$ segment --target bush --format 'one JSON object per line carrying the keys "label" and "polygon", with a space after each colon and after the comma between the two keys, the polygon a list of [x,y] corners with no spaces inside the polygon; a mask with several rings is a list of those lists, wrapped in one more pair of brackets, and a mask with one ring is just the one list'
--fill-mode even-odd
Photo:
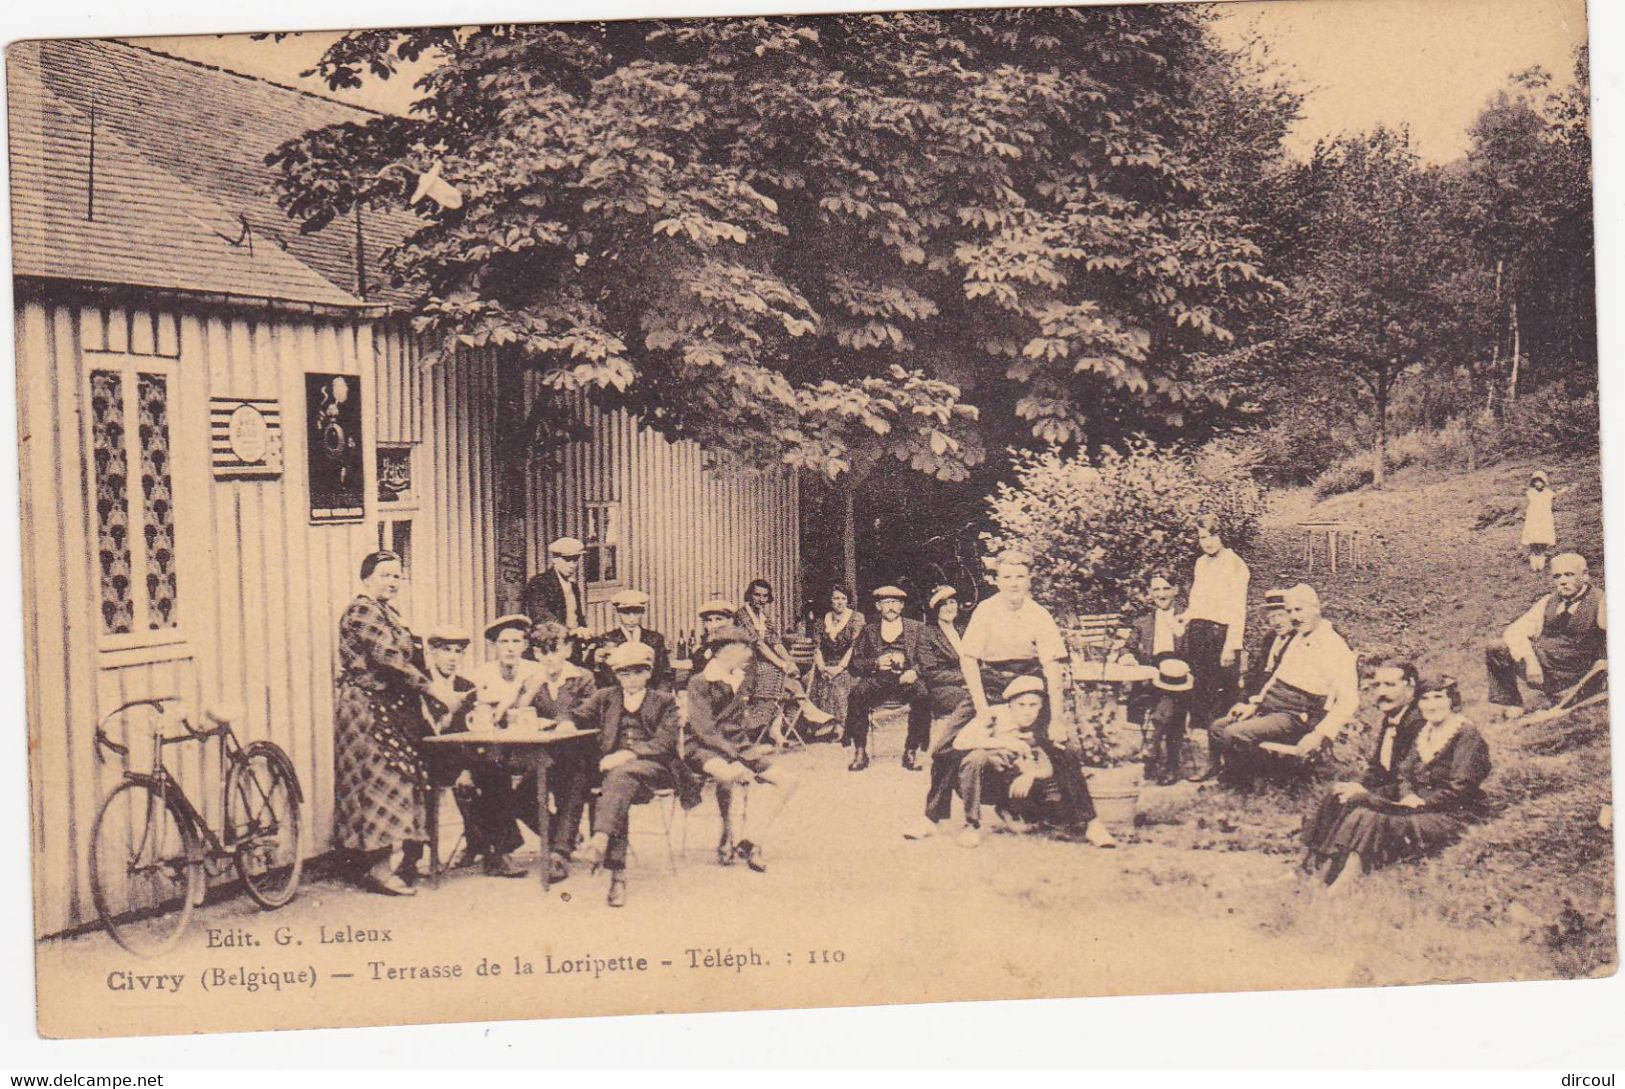
{"label": "bush", "polygon": [[1595,454],[1599,449],[1599,412],[1596,392],[1591,390],[1577,396],[1554,384],[1522,397],[1509,405],[1501,426],[1500,446],[1506,451],[1546,457],[1571,454]]}
{"label": "bush", "polygon": [[[1500,419],[1485,410],[1470,420],[1456,416],[1437,429],[1420,429],[1393,437],[1388,444],[1388,470],[1392,472],[1413,465],[1441,468],[1473,468],[1513,454],[1547,458],[1593,454],[1599,450],[1599,415],[1595,391],[1574,395],[1555,384],[1525,395],[1509,405]],[[1351,492],[1370,485],[1373,479],[1374,452],[1368,448],[1344,455],[1322,468],[1312,481],[1317,498]]]}
{"label": "bush", "polygon": [[1263,491],[1254,478],[1259,454],[1253,446],[1232,440],[1220,440],[1197,452],[1160,447],[1142,438],[1130,441],[1124,453],[1107,447],[1092,462],[1083,456],[1065,457],[1057,450],[1017,454],[1014,466],[1016,485],[1002,485],[990,503],[999,534],[992,542],[996,548],[1019,547],[1033,554],[1034,594],[1065,617],[1119,611],[1137,601],[1142,588],[1153,571],[1188,569],[1195,551],[1194,522],[1202,513],[1217,516],[1224,540],[1235,548],[1253,539],[1264,506]]}
{"label": "bush", "polygon": [[1360,433],[1357,428],[1342,427],[1329,428],[1326,421],[1339,415],[1319,406],[1305,403],[1292,405],[1272,413],[1269,425],[1258,431],[1254,437],[1262,453],[1263,479],[1274,485],[1295,486],[1311,483],[1331,466],[1358,452],[1350,440]]}

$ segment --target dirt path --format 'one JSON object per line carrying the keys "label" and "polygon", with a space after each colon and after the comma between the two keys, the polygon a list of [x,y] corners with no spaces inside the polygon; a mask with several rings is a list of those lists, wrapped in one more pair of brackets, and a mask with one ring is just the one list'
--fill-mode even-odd
{"label": "dirt path", "polygon": [[[1233,905],[1274,886],[1290,897],[1300,882],[1280,857],[1181,850],[1140,841],[1111,852],[1024,835],[991,835],[978,850],[961,849],[948,837],[912,844],[899,836],[923,799],[924,778],[885,760],[860,775],[845,772],[843,750],[824,744],[786,759],[803,778],[801,789],[773,831],[769,873],[718,867],[709,856],[718,825],[710,803],[688,818],[688,847],[672,873],[655,811],[646,807],[635,818],[630,904],[617,912],[604,906],[605,878],[578,873],[543,901],[535,882],[490,880],[466,871],[413,899],[379,898],[333,880],[312,884],[284,911],[262,915],[241,899],[201,908],[181,950],[157,962],[156,971],[187,975],[180,997],[111,989],[156,965],[126,956],[99,932],[45,943],[39,949],[39,974],[59,987],[46,989],[45,1025],[90,1018],[101,1031],[198,1031],[251,1022],[265,1027],[667,1010],[1329,986],[1347,984],[1356,966],[1343,954],[1269,936],[1262,920]],[[277,992],[211,987],[206,1005],[196,1006],[202,971],[314,966],[317,985]],[[545,974],[546,959],[646,956],[655,967],[642,974]],[[462,979],[396,982],[368,979],[378,958],[394,966],[462,963]],[[690,967],[690,950],[754,951],[767,962],[741,971]],[[390,929],[388,945],[320,945],[320,935],[347,926]],[[536,976],[470,979],[481,958],[511,965],[516,954],[536,966]],[[259,947],[207,949],[209,929],[220,935],[246,929],[261,941]],[[303,944],[276,946],[278,925]]]}

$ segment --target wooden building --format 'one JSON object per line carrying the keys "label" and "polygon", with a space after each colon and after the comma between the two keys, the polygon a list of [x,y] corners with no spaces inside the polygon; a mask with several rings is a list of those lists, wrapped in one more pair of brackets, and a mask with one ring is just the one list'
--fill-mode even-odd
{"label": "wooden building", "polygon": [[[264,154],[306,129],[366,115],[335,101],[115,41],[23,42],[8,49],[28,718],[37,933],[48,936],[92,920],[85,853],[96,808],[123,769],[97,758],[91,734],[102,713],[127,699],[168,695],[245,707],[244,738],[271,737],[292,755],[308,797],[307,853],[327,851],[333,802],[332,701],[337,619],[358,590],[358,561],[381,543],[403,552],[410,572],[402,610],[415,628],[446,619],[472,629],[516,606],[523,579],[545,565],[545,542],[566,532],[589,542],[600,578],[588,590],[593,622],[609,625],[608,596],[633,585],[654,596],[649,625],[670,633],[691,628],[698,601],[762,575],[779,587],[781,608],[799,600],[796,481],[786,473],[711,473],[693,445],[668,443],[622,415],[592,414],[593,436],[549,462],[499,467],[492,438],[497,411],[531,381],[513,359],[478,351],[429,369],[391,299],[370,287],[378,252],[413,228],[410,217],[370,214],[303,236],[275,208]],[[217,759],[190,745],[175,753],[189,795],[218,821]],[[352,451],[359,473],[332,472]]]}

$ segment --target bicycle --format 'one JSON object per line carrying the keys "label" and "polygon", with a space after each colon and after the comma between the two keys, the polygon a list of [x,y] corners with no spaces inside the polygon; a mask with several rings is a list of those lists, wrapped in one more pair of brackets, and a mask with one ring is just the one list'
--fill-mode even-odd
{"label": "bicycle", "polygon": [[[216,709],[202,713],[208,727],[200,729],[176,697],[133,700],[104,715],[96,729],[97,758],[104,759],[104,748],[130,761],[131,749],[108,736],[109,723],[145,709],[151,720],[152,761],[149,769],[125,769],[123,780],[101,805],[90,840],[90,879],[94,904],[110,936],[127,951],[138,956],[155,956],[175,946],[206,893],[206,875],[217,875],[234,864],[250,896],[264,909],[280,908],[295,896],[304,863],[300,837],[302,790],[290,759],[280,747],[263,739],[241,745],[231,728],[229,713]],[[164,748],[218,737],[222,740],[221,830],[212,829],[163,762]],[[167,735],[169,724],[179,721],[185,733]]]}

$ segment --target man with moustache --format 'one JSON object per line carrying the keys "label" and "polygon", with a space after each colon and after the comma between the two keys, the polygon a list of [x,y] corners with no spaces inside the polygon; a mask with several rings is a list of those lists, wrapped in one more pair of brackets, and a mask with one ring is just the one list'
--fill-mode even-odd
{"label": "man with moustache", "polygon": [[1392,656],[1378,662],[1370,675],[1373,699],[1380,716],[1379,728],[1365,772],[1359,780],[1334,783],[1322,799],[1314,815],[1305,822],[1303,834],[1308,853],[1306,867],[1313,867],[1330,858],[1335,852],[1332,838],[1349,807],[1373,795],[1397,801],[1398,767],[1415,744],[1424,722],[1416,706],[1418,671],[1414,661]]}
{"label": "man with moustache", "polygon": [[921,646],[925,633],[922,623],[901,617],[907,593],[898,587],[887,585],[873,591],[879,621],[864,628],[854,644],[851,669],[859,679],[849,698],[845,740],[853,747],[853,758],[848,770],[861,771],[869,765],[867,746],[870,724],[869,717],[874,708],[891,700],[908,706],[908,729],[902,760],[904,769],[919,770],[915,755],[928,746],[931,726],[931,699],[919,673]]}

